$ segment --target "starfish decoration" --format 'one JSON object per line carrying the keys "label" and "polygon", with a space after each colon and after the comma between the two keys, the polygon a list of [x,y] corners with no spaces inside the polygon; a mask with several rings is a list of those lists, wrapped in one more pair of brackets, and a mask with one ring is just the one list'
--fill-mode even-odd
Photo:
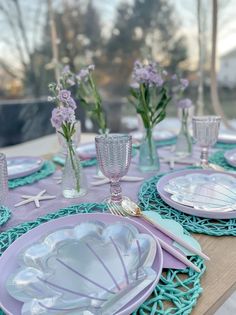
{"label": "starfish decoration", "polygon": [[46,192],[46,190],[44,190],[38,193],[38,194],[34,196],[28,195],[22,195],[21,197],[26,200],[24,200],[14,205],[16,207],[20,207],[18,206],[24,205],[29,203],[34,202],[36,207],[39,208],[40,206],[40,205],[39,201],[53,199],[57,198],[55,197],[57,196],[44,195]]}
{"label": "starfish decoration", "polygon": [[197,163],[190,158],[189,160],[185,159],[189,157],[188,156],[186,153],[186,155],[178,156],[164,157],[160,157],[160,160],[165,163],[168,163],[170,167],[170,169],[174,169],[175,165],[175,163],[179,164],[194,165]]}

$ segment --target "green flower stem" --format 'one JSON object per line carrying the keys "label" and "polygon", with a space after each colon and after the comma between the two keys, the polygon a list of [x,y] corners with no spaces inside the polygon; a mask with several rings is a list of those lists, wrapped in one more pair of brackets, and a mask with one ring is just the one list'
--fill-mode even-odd
{"label": "green flower stem", "polygon": [[188,146],[188,151],[191,152],[191,147],[192,143],[191,138],[188,131],[188,120],[189,114],[188,109],[183,108],[182,111],[182,120],[181,129],[181,133],[184,134],[187,140]]}
{"label": "green flower stem", "polygon": [[96,86],[94,82],[91,74],[89,74],[89,82],[92,89],[95,100],[95,109],[93,110],[94,114],[97,118],[98,123],[101,130],[102,130],[104,134],[107,128],[106,121],[103,114],[102,107],[102,103],[101,98],[97,90]]}
{"label": "green flower stem", "polygon": [[79,193],[80,190],[80,169],[79,171],[78,166],[75,162],[74,164],[74,160],[75,152],[71,141],[68,141],[67,143],[69,151],[69,154],[73,170],[74,170],[76,179],[76,188]]}
{"label": "green flower stem", "polygon": [[146,131],[146,136],[148,141],[149,151],[151,161],[152,165],[154,162],[153,151],[153,147],[152,134],[152,130],[151,128],[147,128]]}
{"label": "green flower stem", "polygon": [[149,107],[146,101],[145,94],[145,87],[142,83],[140,87],[141,91],[141,101],[143,105],[144,110],[141,114],[143,120],[144,126],[144,127],[148,129],[151,128],[151,118],[150,120],[148,114],[150,111]]}

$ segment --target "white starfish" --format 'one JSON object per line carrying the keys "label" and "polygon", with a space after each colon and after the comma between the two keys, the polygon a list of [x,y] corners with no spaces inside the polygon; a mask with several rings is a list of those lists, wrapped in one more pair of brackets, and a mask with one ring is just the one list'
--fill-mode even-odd
{"label": "white starfish", "polygon": [[38,194],[34,196],[28,195],[22,195],[21,197],[27,200],[24,200],[14,205],[16,207],[33,202],[34,202],[36,207],[39,208],[40,206],[40,205],[39,201],[53,199],[57,198],[55,197],[57,196],[44,195],[46,192],[46,190],[44,190],[38,193]]}

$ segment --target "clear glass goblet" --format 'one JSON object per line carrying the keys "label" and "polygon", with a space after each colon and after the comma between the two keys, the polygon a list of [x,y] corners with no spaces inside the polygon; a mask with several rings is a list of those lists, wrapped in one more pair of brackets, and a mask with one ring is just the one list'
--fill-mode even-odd
{"label": "clear glass goblet", "polygon": [[124,198],[122,196],[122,192],[120,183],[120,179],[127,173],[131,160],[132,141],[132,137],[130,135],[122,134],[110,134],[106,135],[100,135],[95,137],[96,150],[98,163],[101,171],[105,177],[107,177],[110,181],[110,188],[111,196],[105,200],[107,203],[112,202],[120,204]]}
{"label": "clear glass goblet", "polygon": [[218,137],[221,118],[220,116],[196,116],[192,118],[193,130],[193,137],[201,148],[200,163],[201,166],[207,166],[209,165],[208,161],[209,149],[212,146],[216,143]]}

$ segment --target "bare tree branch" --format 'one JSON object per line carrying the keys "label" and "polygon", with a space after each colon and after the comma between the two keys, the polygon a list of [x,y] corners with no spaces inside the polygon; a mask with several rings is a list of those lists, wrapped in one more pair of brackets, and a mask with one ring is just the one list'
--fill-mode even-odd
{"label": "bare tree branch", "polygon": [[17,14],[17,19],[22,38],[24,42],[25,48],[29,58],[30,60],[31,51],[30,53],[30,48],[28,40],[26,33],[25,26],[24,26],[22,14],[20,6],[18,0],[12,0],[14,3],[16,8]]}
{"label": "bare tree branch", "polygon": [[27,63],[26,63],[23,50],[20,44],[20,42],[17,34],[17,30],[15,25],[13,21],[14,21],[10,15],[8,11],[4,6],[0,4],[0,12],[2,12],[6,18],[12,32],[14,39],[15,39],[16,47],[17,50],[20,58],[21,63],[25,70],[27,67]]}
{"label": "bare tree branch", "polygon": [[1,59],[0,60],[0,64],[4,71],[13,78],[20,79],[22,80],[23,77],[18,70],[14,69],[13,69]]}
{"label": "bare tree branch", "polygon": [[234,129],[228,121],[221,106],[219,99],[218,92],[217,80],[216,71],[216,64],[217,36],[218,6],[218,0],[212,0],[213,7],[212,22],[212,45],[211,66],[211,95],[212,105],[214,110],[217,115],[221,116],[222,120],[226,127],[230,129]]}

